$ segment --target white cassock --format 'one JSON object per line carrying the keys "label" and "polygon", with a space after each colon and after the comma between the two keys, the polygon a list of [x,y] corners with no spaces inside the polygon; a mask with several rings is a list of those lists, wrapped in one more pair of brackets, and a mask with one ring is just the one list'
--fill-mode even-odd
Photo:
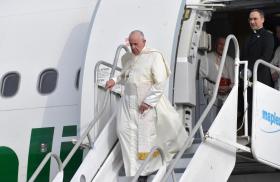
{"label": "white cassock", "polygon": [[[126,53],[122,58],[122,71],[116,81],[124,85],[124,94],[121,100],[122,105],[120,109],[117,125],[117,132],[121,146],[125,170],[127,176],[134,176],[137,171],[147,156],[152,147],[157,146],[161,147],[164,151],[167,162],[170,161],[173,156],[183,145],[188,136],[183,126],[183,122],[178,118],[180,117],[163,94],[164,90],[164,84],[170,73],[169,69],[166,64],[161,53],[155,50],[147,48],[144,48],[140,54],[136,56],[131,53]],[[141,175],[148,175],[160,168],[162,164],[161,158],[157,150],[153,155],[153,157]],[[153,107],[142,114],[139,113],[139,107],[142,102],[144,102]]]}
{"label": "white cassock", "polygon": [[[200,76],[205,79],[204,80],[203,85],[204,83],[204,93],[207,101],[209,102],[213,95],[215,84],[218,74],[219,65],[221,57],[219,57],[215,52],[211,52],[207,54],[207,60],[204,60],[204,62],[201,62],[200,72]],[[220,95],[218,92],[217,98],[214,104],[209,113],[209,123],[205,123],[204,126],[206,127],[205,130],[209,130],[208,129],[217,115],[225,100],[227,96],[228,95]],[[230,86],[232,87],[234,83],[234,60],[230,56],[226,56],[224,67],[222,73],[222,77],[231,80],[231,84]]]}
{"label": "white cassock", "polygon": [[[213,82],[217,82],[216,81],[218,74],[219,64],[216,63],[219,62],[220,62],[220,58],[218,56],[215,52],[210,52],[209,54],[208,52],[207,58],[208,64],[206,65],[207,67],[205,72],[207,72],[206,77],[207,77],[205,85],[206,87],[205,86],[206,92],[205,90],[206,95],[212,96],[213,95],[214,87],[215,86]],[[225,78],[230,79],[231,81],[231,86],[233,86],[234,82],[234,60],[230,56],[226,56],[224,67],[222,73],[222,77]],[[224,96],[218,95],[221,99],[224,99]],[[212,80],[212,84],[211,82]]]}

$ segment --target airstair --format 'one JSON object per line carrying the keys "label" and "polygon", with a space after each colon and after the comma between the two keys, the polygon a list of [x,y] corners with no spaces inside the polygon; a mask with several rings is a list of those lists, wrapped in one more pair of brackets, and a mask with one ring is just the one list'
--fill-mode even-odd
{"label": "airstair", "polygon": [[[158,182],[165,181],[182,181],[201,182],[208,181],[219,182],[228,181],[232,182],[245,180],[250,178],[249,175],[252,174],[252,179],[262,173],[266,173],[261,176],[270,175],[272,181],[279,179],[280,159],[278,156],[280,149],[279,145],[275,145],[278,141],[280,120],[278,116],[279,106],[271,104],[273,99],[280,98],[279,91],[272,89],[257,81],[256,75],[259,63],[279,71],[280,69],[261,60],[257,61],[254,71],[253,91],[253,125],[251,147],[238,143],[237,130],[237,111],[238,81],[239,65],[244,63],[246,72],[246,62],[239,61],[239,48],[236,38],[232,35],[227,37],[221,63],[219,68],[217,80],[220,80],[229,43],[232,39],[235,47],[235,82],[233,87],[223,106],[205,136],[202,129],[202,124],[215,101],[218,90],[218,81],[216,82],[213,96],[199,119],[191,131],[183,147],[169,164],[163,163],[163,167],[149,177],[148,181]],[[111,96],[109,91],[105,91],[104,101],[100,110],[81,137],[63,162],[59,158],[58,156],[52,153],[47,154],[37,169],[29,180],[29,182],[33,182],[44,166],[52,157],[58,162],[58,172],[53,181],[58,182],[63,182],[63,171],[79,147],[84,147],[87,152],[82,163],[76,172],[71,181],[76,182],[99,181],[117,181],[121,182],[132,181],[136,181],[150,158],[154,150],[162,150],[156,146],[151,150],[150,154],[144,162],[134,177],[125,177],[121,152],[115,129],[116,125],[115,119],[118,109],[113,110],[102,131],[93,141],[90,132],[98,121],[103,117]],[[116,68],[121,48],[129,51],[126,46],[121,45],[117,49],[113,65],[101,61],[96,66],[104,65],[111,66],[110,79],[114,74]],[[245,87],[248,86],[246,74],[244,76]],[[197,132],[200,132],[201,138],[195,138]],[[249,138],[246,132],[242,139]],[[276,142],[274,145],[266,142],[268,141]],[[88,144],[83,143],[87,137]],[[163,153],[161,152],[162,159],[164,159]],[[115,104],[113,108],[119,108]],[[245,126],[247,126],[246,120],[245,118]],[[253,171],[248,173],[248,169]],[[266,148],[261,147],[265,144]],[[270,95],[274,96],[272,99]]]}

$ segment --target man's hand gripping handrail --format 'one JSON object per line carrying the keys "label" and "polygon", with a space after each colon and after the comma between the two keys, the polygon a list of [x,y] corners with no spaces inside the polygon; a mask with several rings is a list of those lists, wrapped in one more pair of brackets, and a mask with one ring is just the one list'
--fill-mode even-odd
{"label": "man's hand gripping handrail", "polygon": [[[40,172],[43,168],[51,156],[55,157],[55,159],[57,159],[60,171],[63,171],[66,166],[73,156],[82,143],[86,137],[89,137],[89,133],[93,127],[103,114],[104,114],[107,103],[108,103],[110,92],[111,91],[107,90],[105,96],[104,103],[101,110],[94,118],[90,123],[88,127],[72,149],[69,153],[61,165],[61,159],[57,156],[51,152],[47,154],[47,155],[40,164],[38,168],[36,170],[31,177],[28,182],[32,182],[36,179]],[[121,49],[125,49],[126,52],[130,52],[129,51],[128,47],[124,45],[119,45],[116,51],[112,69],[110,75],[110,79],[114,76],[117,65],[119,58],[119,54],[120,56]],[[116,113],[117,112],[113,113],[116,114]]]}

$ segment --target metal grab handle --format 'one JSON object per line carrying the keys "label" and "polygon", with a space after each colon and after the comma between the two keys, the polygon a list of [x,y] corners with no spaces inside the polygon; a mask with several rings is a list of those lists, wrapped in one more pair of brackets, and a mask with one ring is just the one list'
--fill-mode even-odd
{"label": "metal grab handle", "polygon": [[[63,163],[63,168],[65,168],[65,167],[73,156],[76,151],[80,145],[87,136],[88,134],[99,119],[103,114],[105,111],[106,106],[109,99],[110,91],[108,90],[106,91],[105,100],[103,106],[101,110],[89,125],[89,126],[84,133],[80,139],[70,152],[66,158]],[[112,69],[110,75],[110,77],[111,79],[114,75],[117,65],[117,63],[121,49],[124,48],[128,53],[129,51],[129,50],[125,45],[121,45],[117,48],[114,60]]]}
{"label": "metal grab handle", "polygon": [[[59,171],[63,171],[63,170],[71,159],[79,147],[86,137],[89,137],[89,133],[93,127],[105,111],[106,106],[109,99],[110,92],[108,89],[106,92],[103,106],[101,110],[97,115],[90,123],[88,127],[76,144],[74,146],[65,159],[62,163],[60,158],[56,155],[51,152],[47,154],[36,170],[33,174],[28,182],[32,182],[36,179],[38,175],[45,165],[47,161],[45,161],[45,159],[48,160],[49,157],[52,156],[58,161],[59,167]],[[124,45],[119,45],[116,51],[115,58],[114,60],[112,69],[110,74],[110,78],[112,78],[114,76],[117,65],[117,63],[121,49],[124,48],[128,53],[129,51],[129,49]],[[116,114],[116,110],[115,113],[111,116],[113,116]]]}
{"label": "metal grab handle", "polygon": [[[94,88],[95,86],[94,91],[94,100],[97,100],[97,93],[98,89],[97,78],[97,70],[98,70],[100,65],[104,65],[111,68],[111,71],[113,66],[113,65],[104,61],[100,60],[102,61],[98,61],[95,65],[94,72]],[[95,102],[94,110],[94,114],[97,114],[98,112],[97,108],[98,108],[99,103],[97,102]],[[121,71],[121,68],[117,67],[116,66],[115,70],[120,71]]]}
{"label": "metal grab handle", "polygon": [[110,75],[110,79],[114,76],[117,65],[117,64],[119,57],[121,49],[125,49],[126,52],[130,52],[130,51],[126,45],[119,45],[116,51],[114,60],[112,69]]}
{"label": "metal grab handle", "polygon": [[147,157],[143,163],[137,171],[135,175],[132,180],[132,182],[137,182],[138,179],[141,174],[148,163],[152,157],[155,151],[158,150],[160,154],[162,160],[162,164],[166,163],[165,162],[165,157],[163,151],[160,147],[154,146],[150,151]]}
{"label": "metal grab handle", "polygon": [[58,165],[59,171],[59,172],[63,171],[63,168],[61,160],[57,155],[51,152],[49,153],[45,156],[43,160],[37,168],[31,177],[28,181],[29,182],[33,182],[37,177],[43,168],[52,156],[56,161]]}
{"label": "metal grab handle", "polygon": [[244,72],[243,79],[244,77],[243,82],[243,99],[244,111],[243,109],[244,117],[244,135],[242,136],[248,137],[248,108],[247,93],[248,85],[249,87],[248,80],[248,76],[247,72],[248,68],[248,61],[240,61],[240,64],[244,64]]}
{"label": "metal grab handle", "polygon": [[[113,65],[107,62],[100,60],[102,61],[98,61],[95,65],[94,74],[94,82],[96,85],[97,81],[97,75],[96,77],[97,71],[100,65],[104,65],[111,68],[111,72],[113,69]],[[116,66],[114,71],[115,73],[115,70],[120,71],[121,71],[121,68],[120,68]],[[111,73],[110,74],[111,76]]]}
{"label": "metal grab handle", "polygon": [[275,66],[272,64],[265,61],[261,59],[259,59],[255,62],[253,70],[253,82],[254,84],[257,80],[257,72],[259,65],[260,64],[266,65],[265,66],[273,69],[280,73],[280,68],[276,66]]}
{"label": "metal grab handle", "polygon": [[[195,126],[191,132],[184,145],[177,155],[173,162],[171,164],[163,178],[163,182],[167,181],[169,175],[171,174],[175,167],[175,165],[182,156],[184,152],[188,147],[191,140],[194,136],[195,134],[202,125],[202,124],[213,105],[216,99],[218,90],[219,82],[220,81],[217,81],[214,88],[213,95],[209,103],[199,119]],[[235,75],[234,86],[238,85],[238,74],[239,56],[239,47],[238,42],[235,36],[233,35],[228,35],[226,39],[225,45],[222,56],[220,66],[219,65],[217,80],[220,80],[221,78],[222,73],[229,45],[230,40],[233,40],[234,45],[235,49]]]}
{"label": "metal grab handle", "polygon": [[105,101],[103,107],[100,113],[98,113],[98,114],[90,124],[86,131],[85,131],[80,139],[74,146],[65,159],[62,163],[60,158],[51,152],[46,155],[46,156],[37,168],[35,172],[33,174],[28,182],[32,182],[36,179],[40,172],[43,168],[47,162],[50,157],[50,156],[54,156],[60,162],[58,162],[60,170],[58,171],[62,171],[71,159],[86,137],[88,137],[88,134],[91,130],[95,124],[103,114],[105,110],[105,106],[106,106],[108,101],[109,91],[106,92]]}

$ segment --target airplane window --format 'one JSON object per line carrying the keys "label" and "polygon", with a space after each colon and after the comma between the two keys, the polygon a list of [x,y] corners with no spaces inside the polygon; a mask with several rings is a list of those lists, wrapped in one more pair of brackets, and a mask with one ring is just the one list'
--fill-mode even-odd
{"label": "airplane window", "polygon": [[44,71],[43,71],[40,76],[38,86],[38,91],[42,94],[49,94],[55,90],[57,82],[58,76],[58,74],[56,70],[52,69],[48,69]]}
{"label": "airplane window", "polygon": [[80,73],[81,70],[79,69],[77,72],[76,80],[75,85],[77,89],[79,89],[79,85]]}
{"label": "airplane window", "polygon": [[5,97],[11,97],[15,95],[18,90],[19,86],[20,77],[18,73],[9,73],[5,75],[2,80],[1,91],[1,95]]}

